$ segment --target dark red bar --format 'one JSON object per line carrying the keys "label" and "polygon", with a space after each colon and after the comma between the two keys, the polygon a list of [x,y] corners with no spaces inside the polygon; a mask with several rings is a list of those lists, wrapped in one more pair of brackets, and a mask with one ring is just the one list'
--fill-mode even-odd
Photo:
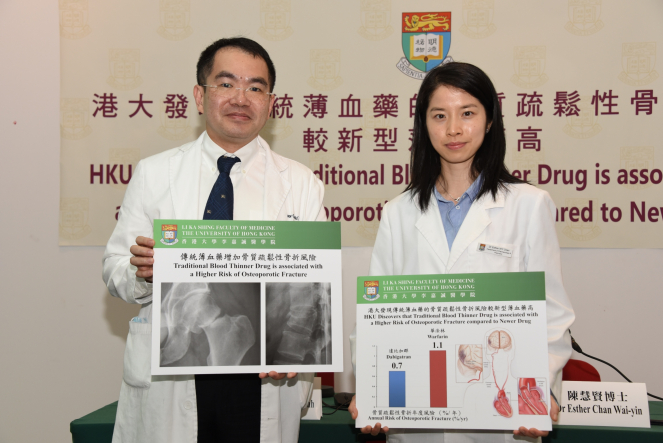
{"label": "dark red bar", "polygon": [[430,407],[447,408],[447,377],[446,354],[446,350],[438,350],[434,351],[430,351]]}

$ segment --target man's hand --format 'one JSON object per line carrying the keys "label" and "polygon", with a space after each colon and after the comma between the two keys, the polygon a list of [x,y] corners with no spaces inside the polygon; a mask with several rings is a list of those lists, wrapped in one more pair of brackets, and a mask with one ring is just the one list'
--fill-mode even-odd
{"label": "man's hand", "polygon": [[153,274],[154,252],[153,248],[155,244],[154,240],[150,238],[140,236],[136,238],[136,245],[131,246],[130,252],[133,256],[130,260],[131,264],[137,267],[136,276],[142,278],[151,283]]}
{"label": "man's hand", "polygon": [[[374,436],[378,435],[380,433],[384,433],[388,432],[389,428],[387,427],[381,427],[380,423],[376,423],[374,427],[368,425],[361,429],[361,432],[365,434],[369,433]],[[358,411],[356,405],[356,394],[352,399],[348,409],[351,414],[351,418],[355,421],[358,416]]]}
{"label": "man's hand", "polygon": [[[536,438],[541,437],[546,437],[549,432],[547,431],[540,431],[535,428],[528,429],[524,427],[520,427],[519,429],[514,431],[514,435],[522,435],[528,437]],[[551,403],[550,416],[553,422],[558,422],[559,407],[555,399],[551,397]]]}
{"label": "man's hand", "polygon": [[259,374],[259,378],[262,379],[269,377],[275,380],[280,380],[286,377],[286,375],[288,379],[291,379],[297,376],[298,374],[297,372],[281,373],[277,373],[276,371],[272,371],[268,373],[263,372]]}

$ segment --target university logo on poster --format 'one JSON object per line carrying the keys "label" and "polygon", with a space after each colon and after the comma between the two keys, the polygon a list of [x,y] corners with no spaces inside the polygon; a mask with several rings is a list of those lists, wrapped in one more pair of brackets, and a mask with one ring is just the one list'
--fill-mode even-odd
{"label": "university logo on poster", "polygon": [[313,149],[309,154],[309,167],[313,172],[318,171],[319,175],[319,179],[323,182],[326,191],[335,188],[340,185],[334,184],[330,177],[330,172],[334,167],[337,171],[341,163],[340,150],[331,150],[327,151],[321,150],[317,152]]}
{"label": "university logo on poster", "polygon": [[[651,173],[654,169],[654,158],[655,150],[653,146],[628,146],[620,148],[620,169],[625,169],[630,175],[632,170],[647,170]],[[645,183],[641,183],[642,179],[641,175],[636,175],[637,182],[633,183],[636,179],[631,175],[627,176],[628,183],[620,183],[622,187],[633,190],[644,189],[653,186],[651,179]]]}
{"label": "university logo on poster", "polygon": [[642,42],[640,43],[624,43],[622,47],[622,65],[623,69],[618,78],[623,82],[632,86],[638,86],[647,85],[659,77],[658,73],[654,69],[656,58],[656,42]]}
{"label": "university logo on poster", "polygon": [[60,207],[59,233],[61,238],[69,240],[77,240],[83,238],[89,234],[92,230],[89,224],[89,198],[61,198]]}
{"label": "university logo on poster", "polygon": [[600,20],[601,6],[602,0],[569,0],[568,5],[569,22],[565,25],[565,29],[569,32],[575,35],[582,36],[590,35],[599,31],[604,27],[604,23]]}
{"label": "university logo on poster", "polygon": [[564,221],[565,225],[561,232],[567,237],[576,241],[589,241],[599,236],[603,232],[598,225],[600,215],[596,199],[586,198],[567,198],[565,201],[565,207],[571,208],[575,208],[580,211],[578,216],[575,216],[576,222],[571,219],[570,213],[567,213]]}
{"label": "university logo on poster", "polygon": [[310,52],[310,63],[312,76],[309,78],[308,83],[311,87],[321,91],[326,91],[334,89],[343,83],[343,79],[339,75],[340,71],[341,49],[312,49]]}
{"label": "university logo on poster", "polygon": [[566,117],[567,124],[563,128],[563,132],[572,137],[579,139],[586,139],[594,136],[599,133],[602,129],[601,125],[598,122],[598,117],[594,113],[594,107],[591,103],[592,96],[582,96],[580,102],[576,103],[579,110],[579,115],[571,115]]}
{"label": "university logo on poster", "polygon": [[289,37],[294,31],[290,25],[291,15],[291,4],[290,0],[260,0],[260,14],[261,26],[257,32],[264,38],[271,41],[280,41]]}
{"label": "university logo on poster", "polygon": [[177,235],[177,225],[171,224],[162,224],[162,235],[161,242],[165,245],[173,245],[178,242]]}
{"label": "university logo on poster", "polygon": [[286,138],[292,134],[293,130],[286,118],[269,118],[261,131],[261,135],[268,140],[272,141],[281,140]]}
{"label": "university logo on poster", "polygon": [[373,301],[379,299],[379,281],[364,281],[364,297],[366,300]]}
{"label": "university logo on poster", "polygon": [[142,78],[138,75],[140,67],[140,49],[110,49],[109,53],[110,75],[107,80],[108,84],[120,90],[130,90],[135,88],[142,84]]}
{"label": "university logo on poster", "polygon": [[160,0],[160,21],[161,25],[157,31],[162,37],[169,40],[178,41],[184,39],[192,34],[192,29],[190,25],[190,0]]}
{"label": "university logo on poster", "polygon": [[514,152],[512,159],[514,166],[512,169],[520,171],[522,175],[525,171],[530,170],[530,175],[526,178],[534,183],[538,178],[538,165],[545,162],[545,155],[543,151],[527,150]]}
{"label": "university logo on poster", "polygon": [[462,12],[463,20],[463,24],[459,31],[468,37],[477,39],[486,37],[491,35],[496,31],[496,27],[493,22],[494,14],[494,0],[464,0]]}
{"label": "university logo on poster", "polygon": [[402,13],[402,46],[405,57],[401,58],[396,67],[403,73],[409,77],[421,80],[425,77],[426,73],[442,63],[451,62],[452,58],[447,56],[450,47],[451,29],[451,12],[422,12],[418,13]]}
{"label": "university logo on poster", "polygon": [[183,111],[181,116],[175,117],[177,110],[173,111],[176,113],[170,113],[169,110],[173,105],[169,103],[161,103],[160,108],[160,125],[156,132],[165,139],[176,141],[192,137],[193,133],[192,129],[189,123],[189,119]]}
{"label": "university logo on poster", "polygon": [[74,140],[82,139],[92,132],[89,122],[89,100],[84,98],[61,98],[61,136],[63,139]]}
{"label": "university logo on poster", "polygon": [[[370,240],[374,243],[376,238],[379,226],[379,222],[376,211],[372,208],[376,208],[380,204],[384,202],[384,199],[376,198],[363,198],[359,200],[359,206],[364,208],[364,215],[360,220],[359,225],[356,230],[357,234],[363,238]],[[369,208],[371,216],[368,215]]]}
{"label": "university logo on poster", "polygon": [[60,35],[65,38],[73,39],[77,39],[87,36],[91,31],[88,22],[89,13],[88,0],[59,0]]}
{"label": "university logo on poster", "polygon": [[393,33],[393,28],[390,24],[391,18],[391,0],[361,0],[360,5],[361,10],[360,17],[362,25],[357,32],[368,40],[381,40],[387,37]]}
{"label": "university logo on poster", "polygon": [[544,71],[546,62],[546,46],[523,46],[514,48],[514,67],[515,73],[511,78],[512,83],[523,88],[528,88],[537,87],[547,82],[548,78]]}

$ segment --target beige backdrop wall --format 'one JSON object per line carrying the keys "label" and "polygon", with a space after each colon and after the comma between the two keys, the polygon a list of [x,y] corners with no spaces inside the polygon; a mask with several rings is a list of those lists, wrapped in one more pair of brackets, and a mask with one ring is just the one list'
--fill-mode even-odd
{"label": "beige backdrop wall", "polygon": [[[326,184],[325,206],[330,220],[342,221],[344,246],[369,246],[373,244],[383,204],[403,190],[409,179],[408,165],[414,98],[424,72],[445,56],[479,65],[491,76],[502,99],[508,146],[507,162],[514,173],[549,191],[558,206],[558,233],[562,247],[605,248],[662,248],[663,207],[661,149],[663,103],[658,103],[661,82],[656,66],[657,48],[663,37],[661,1],[642,1],[625,8],[619,2],[595,0],[527,1],[457,0],[453,1],[341,0],[334,2],[271,0],[240,2],[164,0],[154,2],[59,0],[62,72],[60,245],[104,245],[115,224],[118,209],[137,160],[194,139],[204,128],[204,121],[195,108],[192,92],[197,57],[203,48],[220,37],[244,35],[266,46],[277,66],[277,108],[262,134],[277,152],[307,164]],[[406,61],[412,36],[442,34],[444,53],[431,52],[429,63]]]}
{"label": "beige backdrop wall", "polygon": [[[43,442],[70,443],[69,422],[117,399],[122,375],[122,360],[129,319],[137,313],[138,307],[109,296],[101,280],[100,271],[103,246],[65,247],[58,245],[59,209],[60,110],[59,5],[51,0],[20,1],[6,0],[0,3],[0,58],[4,67],[0,75],[0,140],[4,161],[0,163],[0,201],[5,229],[0,247],[3,308],[0,312],[0,387],[0,443]],[[658,370],[663,364],[663,356],[647,349],[656,349],[661,324],[663,275],[660,271],[663,249],[575,249],[562,249],[562,264],[566,287],[577,314],[573,334],[587,352],[612,362],[635,381],[646,382],[649,391],[661,395],[663,386]],[[371,247],[343,247],[346,321],[345,337],[352,327],[354,311],[352,296],[357,276],[367,273]],[[350,391],[355,390],[347,357],[346,371],[336,375],[338,389]],[[622,380],[611,368],[594,362],[605,381]],[[626,8],[620,2],[611,2],[616,7]]]}

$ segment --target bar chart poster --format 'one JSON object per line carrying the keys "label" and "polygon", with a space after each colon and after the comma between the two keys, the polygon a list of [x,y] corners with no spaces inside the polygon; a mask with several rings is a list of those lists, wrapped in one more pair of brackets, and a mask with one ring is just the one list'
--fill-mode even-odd
{"label": "bar chart poster", "polygon": [[357,331],[356,352],[358,427],[380,423],[391,428],[433,428],[513,430],[521,426],[551,431],[547,341],[544,272],[525,273],[463,274],[359,277],[357,289]]}

